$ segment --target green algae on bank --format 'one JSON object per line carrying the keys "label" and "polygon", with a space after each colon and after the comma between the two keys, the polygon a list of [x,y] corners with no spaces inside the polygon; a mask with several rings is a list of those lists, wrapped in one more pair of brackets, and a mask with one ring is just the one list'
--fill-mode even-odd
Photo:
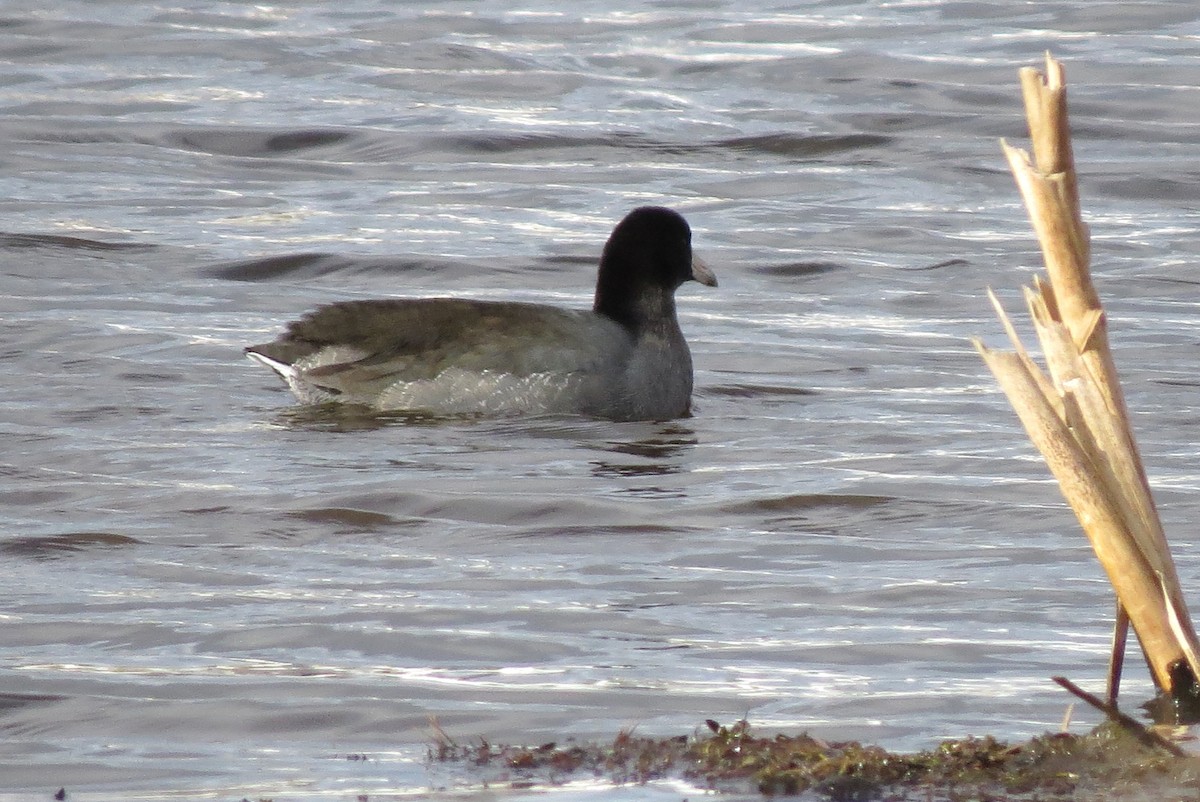
{"label": "green algae on bank", "polygon": [[944,741],[932,750],[903,755],[855,742],[828,742],[806,735],[756,736],[745,720],[727,727],[708,721],[708,733],[657,739],[620,732],[611,744],[546,744],[536,747],[457,744],[440,732],[429,753],[431,761],[470,763],[482,773],[481,781],[516,788],[558,785],[584,777],[603,778],[617,784],[639,784],[680,776],[715,791],[738,793],[757,791],[767,796],[808,794],[843,802],[862,800],[1094,800],[1200,800],[1200,757],[1176,757],[1145,746],[1120,727],[1105,723],[1087,735],[1049,734],[1012,746],[988,737]]}

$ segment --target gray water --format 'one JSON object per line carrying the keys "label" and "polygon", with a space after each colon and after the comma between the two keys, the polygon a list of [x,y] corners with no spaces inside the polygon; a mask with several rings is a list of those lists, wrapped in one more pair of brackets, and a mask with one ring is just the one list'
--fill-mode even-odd
{"label": "gray water", "polygon": [[[1068,702],[1050,674],[1101,687],[1112,615],[1111,592],[1074,520],[967,339],[1003,344],[984,292],[994,286],[1014,312],[1039,257],[997,140],[1025,141],[1017,72],[1050,49],[1067,64],[1086,218],[1135,423],[1186,588],[1200,575],[1191,522],[1200,519],[1197,316],[1200,185],[1200,14],[1191,3],[762,2],[512,3],[158,4],[67,0],[0,7],[0,474],[0,799],[159,799],[492,797],[467,768],[425,766],[430,715],[455,739],[523,742],[692,733],[706,718],[913,750],[974,733],[1021,739],[1058,727]],[[660,425],[565,419],[432,422],[331,415],[295,407],[282,386],[239,353],[315,304],[349,298],[450,295],[588,305],[598,251],[615,220],[645,202],[675,206],[693,223],[695,248],[720,275],[720,288],[685,287],[678,301],[696,365],[695,417]],[[607,788],[560,789],[561,798],[678,800],[688,787]],[[1131,660],[1125,698],[1131,707],[1151,692],[1139,660]],[[1076,710],[1076,732],[1096,721]]]}

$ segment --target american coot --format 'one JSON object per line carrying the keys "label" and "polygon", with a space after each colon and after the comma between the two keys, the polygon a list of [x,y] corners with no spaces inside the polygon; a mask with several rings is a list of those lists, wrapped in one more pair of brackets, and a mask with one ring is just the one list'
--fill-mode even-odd
{"label": "american coot", "polygon": [[716,287],[716,276],[692,254],[690,227],[681,215],[664,207],[641,207],[629,213],[614,229],[602,251],[593,310],[574,310],[529,303],[480,301],[450,298],[349,301],[323,306],[289,325],[285,333],[273,342],[246,348],[246,355],[276,371],[303,403],[338,402],[365,405],[384,411],[408,411],[445,415],[572,414],[619,420],[663,420],[688,415],[693,382],[692,359],[676,318],[674,292],[688,279]]}

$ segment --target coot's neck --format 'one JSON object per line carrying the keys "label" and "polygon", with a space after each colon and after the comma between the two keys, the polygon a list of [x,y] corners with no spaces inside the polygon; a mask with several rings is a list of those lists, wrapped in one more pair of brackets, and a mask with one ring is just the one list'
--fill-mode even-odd
{"label": "coot's neck", "polygon": [[593,311],[614,320],[636,337],[652,331],[677,328],[674,290],[634,279],[627,273],[614,276],[611,270],[605,270],[605,265],[602,261],[593,307]]}

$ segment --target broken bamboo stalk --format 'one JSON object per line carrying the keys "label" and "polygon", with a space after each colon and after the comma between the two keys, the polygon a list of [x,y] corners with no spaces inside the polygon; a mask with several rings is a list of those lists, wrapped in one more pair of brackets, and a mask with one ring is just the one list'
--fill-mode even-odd
{"label": "broken bamboo stalk", "polygon": [[[1024,294],[1046,365],[1045,371],[1029,355],[995,296],[991,298],[1014,349],[1011,353],[991,350],[976,339],[975,345],[1009,399],[1034,444],[1038,447],[1085,531],[1137,636],[1158,689],[1178,703],[1186,695],[1196,696],[1200,648],[1136,444],[1108,340],[1106,315],[1089,273],[1090,251],[1089,233],[1082,219],[1067,114],[1065,77],[1062,65],[1047,54],[1044,74],[1027,66],[1020,74],[1034,156],[1001,142],[1042,250],[1049,281],[1038,278]],[[1110,702],[1115,702],[1116,678],[1110,678]]]}

